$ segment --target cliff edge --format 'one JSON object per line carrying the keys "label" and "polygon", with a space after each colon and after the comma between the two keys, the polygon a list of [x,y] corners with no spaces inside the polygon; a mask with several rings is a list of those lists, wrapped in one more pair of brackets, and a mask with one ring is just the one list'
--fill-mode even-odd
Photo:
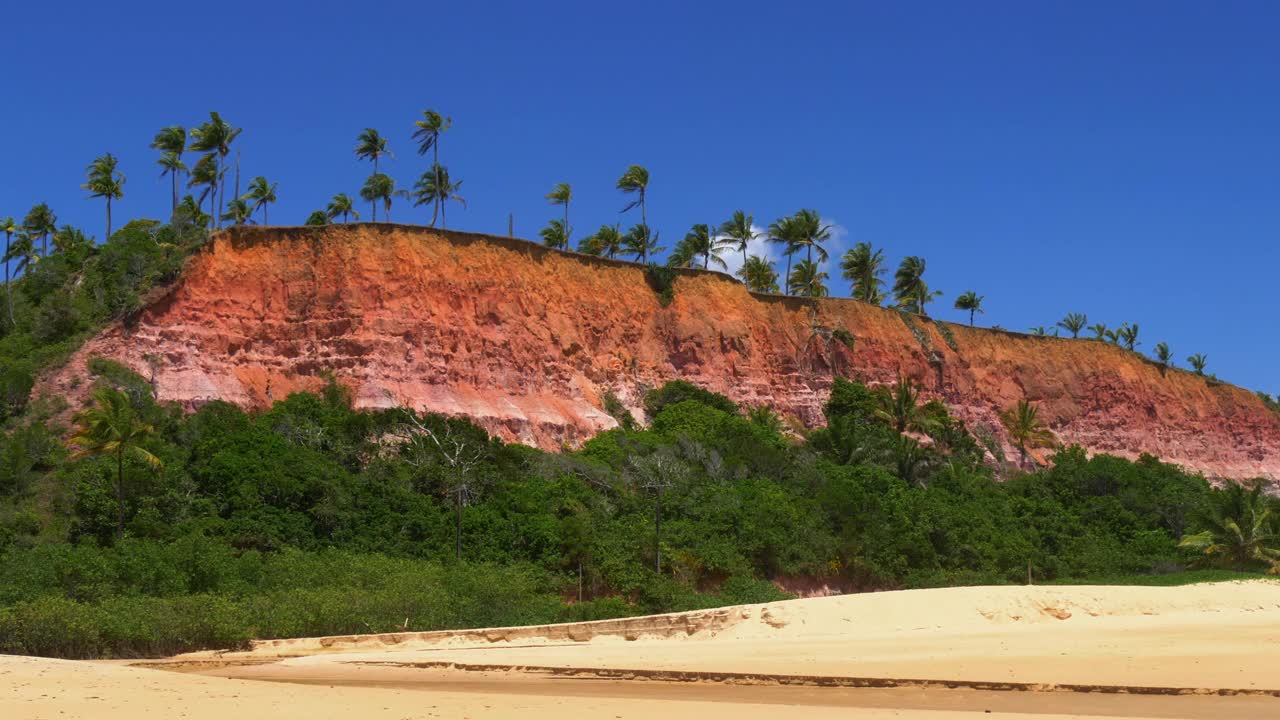
{"label": "cliff edge", "polygon": [[680,377],[749,405],[766,405],[811,427],[822,423],[821,407],[835,374],[885,384],[905,373],[974,428],[1005,438],[997,413],[1024,398],[1039,404],[1042,417],[1062,442],[1132,458],[1145,452],[1216,478],[1280,480],[1280,417],[1247,390],[1159,366],[1137,354],[1101,342],[1032,336],[937,322],[846,299],[814,299],[753,295],[734,279],[716,273],[677,270],[673,301],[664,308],[639,265],[556,251],[525,241],[409,226],[353,224],[313,228],[238,228],[216,234],[190,261],[180,281],[132,317],[89,340],[66,365],[42,380],[35,392],[82,398],[88,358],[100,356],[118,360],[152,381],[159,399],[194,407],[215,398],[258,409],[294,391],[318,389],[328,373],[350,388],[358,407],[410,406],[441,413],[466,415],[502,438],[551,449],[576,445],[617,422],[602,409],[604,393],[612,393],[636,414],[644,390]]}

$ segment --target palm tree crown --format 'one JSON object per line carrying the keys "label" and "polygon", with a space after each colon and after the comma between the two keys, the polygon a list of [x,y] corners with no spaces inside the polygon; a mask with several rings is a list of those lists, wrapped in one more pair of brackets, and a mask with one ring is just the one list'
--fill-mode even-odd
{"label": "palm tree crown", "polygon": [[176,125],[163,128],[155,135],[150,147],[160,152],[160,157],[157,162],[162,168],[161,178],[167,175],[171,177],[171,196],[172,204],[171,211],[176,211],[178,203],[178,192],[177,188],[180,174],[188,169],[182,159],[182,154],[186,151],[187,134],[185,128]]}
{"label": "palm tree crown", "polygon": [[32,238],[41,238],[41,256],[48,256],[48,239],[57,229],[57,216],[46,202],[41,202],[31,208],[24,218],[22,225],[24,232]]}
{"label": "palm tree crown", "polygon": [[105,387],[93,392],[94,404],[73,416],[78,429],[69,442],[78,448],[75,457],[107,455],[115,457],[117,466],[116,489],[117,537],[123,536],[125,511],[124,502],[124,463],[126,458],[136,459],[154,468],[164,466],[159,458],[141,446],[153,434],[154,429],[139,417],[127,395],[113,388]]}
{"label": "palm tree crown", "polygon": [[1207,362],[1207,355],[1198,353],[1188,357],[1187,362],[1193,369],[1197,375],[1203,375]]}
{"label": "palm tree crown", "polygon": [[373,209],[373,221],[376,222],[377,200],[382,202],[387,222],[390,222],[390,212],[394,197],[409,197],[409,193],[404,190],[397,190],[395,180],[386,174],[376,173],[369,177],[360,192],[361,198],[372,203]]}
{"label": "palm tree crown", "polygon": [[634,225],[623,237],[620,252],[632,255],[633,259],[647,262],[648,257],[659,252],[664,248],[658,247],[658,233],[652,233],[648,227],[642,224]]}
{"label": "palm tree crown", "polygon": [[[647,189],[649,182],[649,173],[644,167],[637,165],[631,165],[616,183],[616,188],[626,194],[634,194],[638,197],[622,208],[621,212],[626,212],[636,207],[640,207],[642,216],[640,225],[647,227],[646,205]],[[643,259],[647,263],[647,253]]]}
{"label": "palm tree crown", "polygon": [[90,192],[90,197],[106,199],[106,233],[105,238],[109,240],[111,233],[111,206],[112,200],[123,198],[123,189],[126,179],[124,175],[117,170],[118,160],[112,153],[106,153],[93,161],[86,170],[87,178],[85,183],[80,187]]}
{"label": "palm tree crown", "polygon": [[1056,443],[1053,434],[1039,419],[1037,408],[1024,399],[1018,401],[1016,406],[999,414],[1001,420],[1009,434],[1010,440],[1019,450],[1024,464],[1028,461],[1030,448],[1051,447]]}
{"label": "palm tree crown", "polygon": [[760,255],[751,255],[744,263],[737,273],[749,290],[756,292],[777,294],[779,290],[778,280],[779,276],[772,263]]}
{"label": "palm tree crown", "polygon": [[547,226],[540,231],[540,235],[543,239],[544,245],[549,247],[563,250],[568,248],[568,240],[564,224],[559,219],[551,219]]}
{"label": "palm tree crown", "polygon": [[819,265],[810,260],[803,260],[795,264],[788,278],[788,289],[791,294],[812,297],[826,297],[830,292],[824,282],[828,277],[827,273],[821,270]]}
{"label": "palm tree crown", "polygon": [[899,307],[906,310],[926,315],[925,306],[940,295],[941,291],[931,291],[923,279],[923,275],[926,267],[926,261],[918,256],[909,256],[904,258],[895,274],[894,295]]}
{"label": "palm tree crown", "polygon": [[565,241],[565,246],[567,246],[571,231],[569,223],[569,206],[572,199],[572,191],[571,186],[567,183],[559,183],[547,194],[546,199],[553,205],[563,205],[564,213],[562,224]]}
{"label": "palm tree crown", "polygon": [[714,262],[720,268],[727,269],[727,265],[720,255],[729,243],[725,239],[717,237],[713,226],[705,224],[695,224],[677,246],[678,251],[683,247],[684,252],[690,255],[691,261],[701,257],[703,269],[708,269],[710,264]]}
{"label": "palm tree crown", "polygon": [[466,201],[457,193],[463,181],[452,182],[447,168],[437,164],[423,174],[415,185],[414,198],[414,207],[430,203],[433,205],[433,215],[430,226],[434,228],[438,212],[442,227],[448,227],[445,215],[445,206],[448,201],[453,200],[466,207]]}
{"label": "palm tree crown", "polygon": [[415,128],[412,137],[419,142],[418,155],[424,155],[428,151],[433,151],[433,164],[438,163],[438,146],[440,135],[451,128],[452,122],[451,117],[446,117],[433,110],[423,110],[423,118],[415,122]]}
{"label": "palm tree crown", "polygon": [[353,206],[353,199],[344,193],[335,194],[327,207],[326,214],[329,219],[333,219],[341,215],[344,223],[348,221],[348,216],[354,216],[358,221],[359,217],[359,213]]}
{"label": "palm tree crown", "polygon": [[1079,313],[1068,313],[1064,318],[1057,323],[1057,326],[1068,331],[1072,334],[1072,338],[1078,338],[1080,331],[1086,328],[1087,324],[1087,315]]}
{"label": "palm tree crown", "polygon": [[721,224],[718,234],[723,237],[725,245],[730,247],[735,246],[742,253],[744,267],[748,260],[747,250],[750,243],[758,237],[759,233],[755,232],[753,216],[739,210],[734,212],[730,219]]}
{"label": "palm tree crown", "polygon": [[379,174],[378,165],[380,157],[392,155],[387,146],[387,139],[374,128],[366,128],[358,135],[355,150],[357,158],[373,161],[375,175]]}
{"label": "palm tree crown", "polygon": [[582,239],[578,246],[578,251],[587,254],[602,256],[613,258],[622,250],[623,242],[623,237],[617,225],[603,225],[595,233]]}
{"label": "palm tree crown", "polygon": [[972,291],[967,291],[955,299],[954,309],[970,312],[970,325],[974,326],[974,318],[975,314],[984,314],[982,307],[982,302],[985,296],[980,296]]}
{"label": "palm tree crown", "polygon": [[861,242],[845,253],[841,260],[842,275],[851,282],[853,299],[877,305],[882,304],[885,298],[882,288],[885,282],[880,278],[884,272],[884,256],[882,250],[875,250],[868,242]]}
{"label": "palm tree crown", "polygon": [[267,205],[277,201],[276,189],[279,183],[271,183],[263,176],[256,176],[250,183],[243,199],[252,200],[251,212],[261,208],[263,213],[263,225],[267,224]]}
{"label": "palm tree crown", "polygon": [[1248,489],[1236,483],[1229,483],[1222,492],[1213,496],[1208,509],[1202,512],[1198,520],[1205,529],[1196,534],[1184,536],[1179,543],[1179,547],[1200,552],[1207,563],[1240,571],[1248,570],[1251,566],[1261,565],[1280,575],[1280,534],[1272,520],[1273,508],[1272,501],[1262,492],[1263,488],[1261,482]]}
{"label": "palm tree crown", "polygon": [[190,134],[191,138],[190,150],[209,154],[197,164],[197,166],[211,159],[215,166],[212,176],[219,185],[216,189],[218,211],[210,214],[219,215],[225,193],[225,183],[224,160],[229,153],[231,144],[241,133],[242,129],[233,127],[230,123],[222,119],[219,113],[210,111],[210,120],[191,130]]}

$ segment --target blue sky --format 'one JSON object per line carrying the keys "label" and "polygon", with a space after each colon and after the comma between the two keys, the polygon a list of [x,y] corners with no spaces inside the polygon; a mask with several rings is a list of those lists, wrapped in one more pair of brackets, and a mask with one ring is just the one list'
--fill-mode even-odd
{"label": "blue sky", "polygon": [[[741,207],[763,224],[802,207],[815,208],[840,227],[835,253],[863,239],[885,249],[893,265],[907,254],[926,256],[930,285],[945,292],[932,314],[960,321],[953,297],[970,288],[987,297],[984,322],[1022,331],[1082,311],[1094,322],[1141,324],[1141,351],[1166,340],[1178,358],[1206,352],[1212,373],[1251,388],[1279,392],[1276,276],[1280,252],[1280,4],[1268,2],[455,3],[222,2],[216,23],[196,4],[113,2],[10,3],[0,14],[6,40],[0,65],[0,215],[18,215],[46,199],[64,220],[101,235],[103,208],[79,189],[85,164],[107,150],[118,155],[129,182],[115,218],[167,215],[168,190],[147,144],[161,125],[196,125],[214,108],[240,128],[244,175],[264,174],[280,185],[271,220],[298,224],[336,192],[355,194],[370,168],[352,155],[355,135],[369,125],[389,136],[396,157],[383,166],[404,187],[426,168],[408,137],[422,109],[433,107],[455,118],[440,158],[463,183],[468,210],[451,209],[450,227],[503,234],[513,212],[518,236],[530,237],[557,212],[542,198],[556,181],[574,184],[573,224],[579,234],[605,223],[630,222],[613,182],[631,162],[651,171],[649,219],[669,246],[695,222],[719,222]],[[425,223],[430,210],[397,205],[394,220]]]}

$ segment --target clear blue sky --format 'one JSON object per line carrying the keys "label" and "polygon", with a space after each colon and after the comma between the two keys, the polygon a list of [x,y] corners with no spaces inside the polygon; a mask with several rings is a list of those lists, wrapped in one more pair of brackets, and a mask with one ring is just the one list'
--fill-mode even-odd
{"label": "clear blue sky", "polygon": [[[0,13],[5,40],[0,63],[0,214],[22,215],[36,201],[49,201],[62,219],[101,235],[102,207],[79,189],[85,164],[105,150],[117,154],[129,179],[116,218],[167,215],[168,191],[147,144],[161,125],[196,125],[214,108],[240,128],[245,176],[264,174],[281,185],[272,221],[298,223],[336,192],[355,194],[370,169],[352,156],[355,135],[367,125],[387,133],[397,158],[384,166],[404,187],[426,168],[409,140],[413,120],[428,106],[453,116],[456,127],[442,139],[442,161],[463,184],[469,208],[450,210],[451,227],[502,234],[513,211],[518,235],[530,238],[556,212],[542,198],[556,181],[573,183],[573,222],[578,233],[622,219],[614,180],[632,162],[651,170],[650,221],[669,246],[695,222],[718,222],[742,207],[762,224],[802,207],[814,207],[842,228],[836,251],[863,239],[885,248],[893,265],[910,253],[928,258],[927,280],[946,293],[932,314],[959,321],[953,297],[968,288],[986,296],[984,323],[1020,330],[1053,323],[1069,311],[1086,312],[1092,322],[1140,322],[1142,351],[1167,340],[1182,365],[1190,352],[1208,353],[1210,372],[1253,389],[1280,392],[1277,279],[1280,251],[1280,2],[1023,2],[446,3],[222,2],[215,17],[193,3],[14,2]],[[397,222],[425,222],[430,212],[400,204],[392,213]]]}

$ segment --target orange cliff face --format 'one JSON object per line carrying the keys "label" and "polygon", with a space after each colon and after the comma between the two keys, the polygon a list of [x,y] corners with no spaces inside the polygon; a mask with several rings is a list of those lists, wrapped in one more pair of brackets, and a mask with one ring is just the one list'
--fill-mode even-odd
{"label": "orange cliff face", "polygon": [[[116,359],[152,380],[159,398],[193,408],[215,398],[258,409],[294,391],[318,389],[329,372],[352,390],[357,407],[409,406],[438,413],[466,415],[502,438],[552,449],[576,445],[617,423],[602,410],[602,395],[612,393],[637,415],[644,390],[681,377],[747,405],[766,405],[811,427],[822,423],[821,408],[835,374],[874,384],[894,382],[901,372],[923,386],[925,397],[941,399],[972,428],[1005,439],[997,414],[1025,398],[1033,402],[1061,442],[1129,457],[1146,452],[1214,477],[1280,479],[1280,417],[1246,390],[1160,367],[1134,354],[1100,342],[1038,337],[938,323],[849,300],[753,296],[738,282],[716,273],[678,271],[673,302],[663,309],[639,266],[554,251],[524,241],[393,225],[341,225],[324,228],[245,228],[219,234],[189,264],[180,281],[125,324],[112,327],[83,346],[66,366],[43,379],[36,393],[83,397],[86,360],[96,355]],[[852,349],[840,340],[841,330],[853,336]]]}

